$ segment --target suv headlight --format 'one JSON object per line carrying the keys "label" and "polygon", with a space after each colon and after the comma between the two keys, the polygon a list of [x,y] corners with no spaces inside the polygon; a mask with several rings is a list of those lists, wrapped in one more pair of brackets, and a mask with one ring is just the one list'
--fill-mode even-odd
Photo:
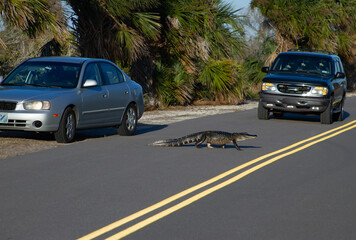
{"label": "suv headlight", "polygon": [[50,102],[48,101],[31,101],[23,103],[24,109],[29,110],[49,110],[50,108]]}
{"label": "suv headlight", "polygon": [[271,92],[277,92],[277,88],[275,84],[266,82],[267,83],[263,83],[262,86],[262,91]]}
{"label": "suv headlight", "polygon": [[318,96],[326,96],[328,92],[328,89],[325,87],[312,87],[311,91],[311,95]]}

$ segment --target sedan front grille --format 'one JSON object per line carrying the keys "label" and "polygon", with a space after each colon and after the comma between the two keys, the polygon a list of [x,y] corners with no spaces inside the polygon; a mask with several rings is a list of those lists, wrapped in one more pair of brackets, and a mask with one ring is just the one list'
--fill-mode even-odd
{"label": "sedan front grille", "polygon": [[0,126],[18,127],[26,127],[26,120],[11,120],[9,119],[7,123],[0,123]]}
{"label": "sedan front grille", "polygon": [[1,102],[0,100],[0,110],[15,110],[17,103],[15,102]]}
{"label": "sedan front grille", "polygon": [[278,90],[283,93],[298,94],[305,94],[309,92],[311,88],[312,87],[306,86],[298,86],[292,85],[278,84]]}

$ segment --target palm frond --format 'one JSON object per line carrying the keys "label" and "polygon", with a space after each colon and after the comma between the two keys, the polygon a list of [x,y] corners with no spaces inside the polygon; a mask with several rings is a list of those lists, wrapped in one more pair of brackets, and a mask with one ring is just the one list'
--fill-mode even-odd
{"label": "palm frond", "polygon": [[132,14],[132,21],[134,26],[138,29],[147,37],[154,40],[158,40],[161,26],[160,22],[159,24],[160,17],[157,13],[149,12],[136,12]]}
{"label": "palm frond", "polygon": [[128,61],[133,61],[137,59],[141,56],[145,54],[147,50],[147,45],[145,44],[144,37],[141,36],[137,31],[133,29],[129,29],[125,27],[117,31],[116,37],[118,46],[119,46],[124,54],[124,56],[128,57]]}
{"label": "palm frond", "polygon": [[307,1],[309,0],[293,1],[282,0],[276,1],[252,0],[251,6],[260,10],[281,37],[281,40],[292,42],[295,46],[305,48],[321,48],[327,50],[334,51],[339,50],[343,55],[351,52],[350,45],[346,44],[340,45],[339,36],[346,35],[352,36],[356,31],[356,16],[355,12],[356,6],[356,1],[352,0],[335,1],[325,0],[321,0]]}
{"label": "palm frond", "polygon": [[29,36],[33,38],[38,34],[48,30],[52,33],[57,40],[61,41],[61,36],[66,30],[64,23],[58,20],[55,15],[50,12],[48,4],[46,0],[33,0],[23,1],[10,0],[6,1],[0,1],[0,15],[10,24],[22,30]]}
{"label": "palm frond", "polygon": [[225,95],[229,93],[230,87],[233,83],[233,73],[232,64],[230,60],[221,60],[216,61],[212,60],[211,61],[207,63],[199,77],[199,81],[213,91],[217,95],[221,93]]}

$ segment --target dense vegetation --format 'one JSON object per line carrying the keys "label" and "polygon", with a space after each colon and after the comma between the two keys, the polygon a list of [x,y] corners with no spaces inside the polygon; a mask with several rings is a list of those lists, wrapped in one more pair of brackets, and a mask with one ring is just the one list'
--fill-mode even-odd
{"label": "dense vegetation", "polygon": [[[0,0],[0,12],[3,23],[3,30],[0,34],[0,67],[1,74],[5,74],[14,66],[28,57],[58,55],[80,56],[106,58],[116,63],[128,73],[132,78],[143,86],[149,103],[163,106],[174,105],[184,105],[203,100],[214,101],[222,103],[236,103],[250,97],[256,96],[258,85],[263,76],[260,71],[262,66],[269,63],[280,52],[292,48],[318,48],[336,52],[343,58],[346,65],[350,90],[356,81],[355,65],[356,24],[356,0],[251,0],[252,10],[243,17],[240,10],[235,10],[228,4],[220,0],[88,0],[66,0],[63,6],[59,0],[30,0],[24,1]],[[247,34],[246,28],[253,29],[253,34]]]}
{"label": "dense vegetation", "polygon": [[275,57],[276,53],[292,48],[321,49],[337,53],[342,58],[346,68],[349,82],[348,86],[350,90],[355,88],[356,74],[356,53],[355,49],[356,43],[356,0],[300,0],[296,1],[276,0],[251,0],[251,8],[257,8],[265,18],[264,25],[272,29],[275,35],[275,41],[277,45],[274,54],[270,55],[268,61],[270,61]]}

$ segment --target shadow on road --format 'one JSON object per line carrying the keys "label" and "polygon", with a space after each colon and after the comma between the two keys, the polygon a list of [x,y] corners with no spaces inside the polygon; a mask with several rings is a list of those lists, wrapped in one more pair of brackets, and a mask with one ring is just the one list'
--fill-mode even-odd
{"label": "shadow on road", "polygon": [[[316,115],[297,114],[295,113],[285,113],[284,112],[283,117],[275,116],[273,114],[271,115],[271,119],[280,119],[289,120],[311,122],[320,122],[320,116]],[[350,115],[348,112],[344,111],[344,120],[351,116]]]}
{"label": "shadow on road", "polygon": [[[247,146],[239,145],[239,147],[241,150],[245,149],[260,148],[262,147],[254,146]],[[191,147],[196,148],[195,146],[195,144],[184,144],[186,145],[177,146],[173,146],[179,148]],[[235,146],[231,144],[232,145],[227,145],[226,144],[225,149],[235,149],[236,150]],[[213,145],[213,149],[220,149],[224,150],[224,148],[221,147],[223,146],[219,146]],[[201,147],[196,149],[208,148],[206,144],[202,144],[199,146]],[[163,148],[170,148],[171,146],[154,146],[152,147]]]}
{"label": "shadow on road", "polygon": [[169,125],[162,125],[146,124],[140,124],[139,122],[135,135],[139,135],[144,134],[150,132],[157,131],[165,128]]}
{"label": "shadow on road", "polygon": [[[110,136],[115,135],[117,135],[117,129],[113,127],[110,127],[106,128],[91,129],[81,130],[77,130],[76,134],[75,141],[81,141],[94,138],[98,138]],[[168,126],[169,125],[161,125],[145,124],[141,124],[139,123],[137,127],[136,131],[133,137],[136,135],[139,135],[154,131],[157,131],[164,128]]]}
{"label": "shadow on road", "polygon": [[[18,139],[19,141],[24,140],[52,141],[55,142],[54,135],[49,133],[43,132],[38,132],[12,131],[0,131],[0,138],[4,138],[13,139],[13,140]],[[93,129],[77,130],[76,135],[74,141],[78,142],[90,139],[99,138],[115,135],[117,135],[117,129],[113,127],[108,127],[106,128],[99,128]],[[134,135],[139,135],[158,130],[163,129],[169,125],[164,125],[142,124],[138,124],[137,130]]]}

